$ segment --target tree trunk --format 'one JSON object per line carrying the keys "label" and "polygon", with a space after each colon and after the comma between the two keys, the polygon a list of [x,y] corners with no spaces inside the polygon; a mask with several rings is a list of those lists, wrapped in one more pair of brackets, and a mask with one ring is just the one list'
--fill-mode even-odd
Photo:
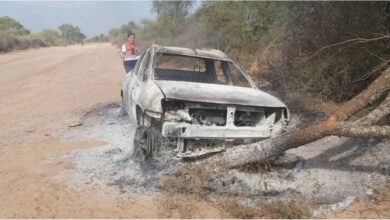
{"label": "tree trunk", "polygon": [[370,125],[378,123],[380,121],[386,117],[390,114],[390,94],[387,95],[387,96],[381,104],[374,110],[365,116],[365,117],[358,121],[359,124],[364,125]]}
{"label": "tree trunk", "polygon": [[390,126],[369,126],[357,125],[353,123],[341,123],[338,127],[331,131],[331,135],[332,134],[339,136],[342,136],[360,138],[364,138],[368,139],[371,138],[379,139],[386,138],[390,138]]}
{"label": "tree trunk", "polygon": [[[237,146],[226,151],[211,158],[205,162],[210,162],[218,167],[229,168],[239,166],[253,162],[265,160],[268,158],[279,155],[286,150],[301,146],[330,135],[348,136],[366,138],[390,138],[390,127],[372,126],[367,127],[359,126],[359,120],[356,124],[342,123],[355,113],[376,100],[386,92],[390,87],[390,68],[387,68],[379,77],[364,90],[352,99],[342,105],[331,115],[321,122],[312,124],[304,128],[285,133],[278,137],[251,144]],[[390,99],[388,96],[379,107],[362,119],[362,123],[369,124],[375,123],[390,113],[389,107],[390,103]]]}

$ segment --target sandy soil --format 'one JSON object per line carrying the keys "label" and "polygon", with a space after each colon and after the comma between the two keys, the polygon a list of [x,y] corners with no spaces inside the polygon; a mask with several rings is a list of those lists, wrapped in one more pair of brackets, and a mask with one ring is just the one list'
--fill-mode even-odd
{"label": "sandy soil", "polygon": [[114,47],[108,44],[91,44],[82,46],[55,47],[16,52],[0,55],[0,201],[0,218],[141,218],[178,217],[215,218],[226,216],[219,210],[206,202],[194,202],[191,208],[176,206],[167,206],[161,201],[165,199],[158,195],[149,195],[123,199],[83,189],[78,189],[67,184],[61,179],[55,177],[60,173],[75,166],[70,162],[62,161],[51,163],[46,162],[52,158],[66,155],[75,150],[94,148],[104,145],[104,141],[98,139],[94,140],[79,140],[62,138],[62,134],[67,131],[69,125],[78,121],[93,106],[100,103],[120,102],[120,89],[124,71],[119,55]]}

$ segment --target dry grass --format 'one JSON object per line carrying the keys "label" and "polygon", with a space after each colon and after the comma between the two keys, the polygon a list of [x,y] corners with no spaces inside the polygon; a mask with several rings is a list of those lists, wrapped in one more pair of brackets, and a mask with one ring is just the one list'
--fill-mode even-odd
{"label": "dry grass", "polygon": [[205,188],[207,183],[211,177],[210,173],[206,170],[195,169],[189,166],[183,168],[173,176],[163,176],[160,181],[160,188],[166,191],[171,193],[190,194],[198,198],[204,198],[205,194]]}
{"label": "dry grass", "polygon": [[190,196],[186,196],[181,194],[175,194],[173,195],[165,196],[157,201],[158,205],[166,211],[165,214],[164,218],[178,217],[187,219],[192,218],[194,213],[193,200]]}
{"label": "dry grass", "polygon": [[252,173],[267,172],[271,170],[272,168],[272,161],[276,159],[275,157],[271,158],[267,159],[269,160],[259,161],[255,162],[246,164],[237,168],[239,171],[247,173]]}
{"label": "dry grass", "polygon": [[219,206],[224,210],[230,215],[234,218],[246,219],[253,218],[260,218],[265,217],[265,213],[258,207],[249,206],[245,206],[240,204],[236,201],[227,201],[229,202],[224,201],[220,201]]}
{"label": "dry grass", "polygon": [[[196,207],[199,202],[205,202],[207,192],[206,187],[208,181],[210,181],[211,176],[207,169],[203,170],[192,168],[194,167],[186,166],[181,169],[173,176],[163,176],[160,180],[160,188],[166,191],[166,195],[158,201],[159,205],[165,210],[169,211],[170,215],[165,217],[171,217],[188,218],[199,217],[199,214],[197,211],[199,212],[199,207]],[[205,210],[200,216],[206,215],[209,210]]]}
{"label": "dry grass", "polygon": [[[188,166],[181,169],[175,176],[164,176],[160,181],[160,188],[169,193],[160,203],[164,209],[172,210],[176,210],[176,215],[178,215],[182,218],[191,218],[193,210],[192,204],[197,201],[206,200],[207,190],[207,184],[213,176],[211,174],[207,169],[199,170]],[[242,197],[236,196],[232,196],[228,199],[224,198],[217,198],[214,203],[217,206],[226,212],[230,217],[237,218],[308,218],[312,216],[311,210],[307,204],[300,202],[289,202],[291,203],[275,202],[270,204],[266,204],[261,202],[257,203],[256,206],[243,204],[239,202],[242,201]],[[252,164],[242,168],[247,171],[259,170],[259,166],[264,167],[270,165],[268,164]]]}
{"label": "dry grass", "polygon": [[333,213],[326,215],[320,217],[322,218],[365,218],[363,219],[371,218],[369,219],[376,218],[381,218],[390,219],[390,208],[389,210],[390,204],[390,184],[388,183],[380,188],[374,191],[374,195],[370,196],[364,196],[357,199],[352,205],[341,211],[337,213]]}
{"label": "dry grass", "polygon": [[265,204],[259,203],[255,206],[244,205],[240,203],[236,199],[231,201],[220,202],[220,206],[228,213],[235,218],[246,218],[244,219],[253,218],[279,218],[288,219],[309,218],[312,216],[311,209],[305,203],[291,202],[290,203],[276,202],[269,204]]}
{"label": "dry grass", "polygon": [[308,218],[312,216],[311,210],[307,204],[300,202],[282,203],[284,202],[276,202],[266,206],[266,212],[270,214],[272,218],[286,218],[291,219],[304,218]]}

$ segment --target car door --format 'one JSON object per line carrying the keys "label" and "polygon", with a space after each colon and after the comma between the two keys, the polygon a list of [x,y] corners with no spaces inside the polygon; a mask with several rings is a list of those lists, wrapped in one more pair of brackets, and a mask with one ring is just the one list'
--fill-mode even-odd
{"label": "car door", "polygon": [[150,62],[151,57],[150,50],[147,50],[143,55],[141,62],[139,64],[138,68],[135,68],[134,76],[129,80],[133,81],[131,83],[132,87],[130,89],[130,106],[132,114],[131,115],[135,123],[136,121],[136,106],[140,104],[139,96],[143,87],[143,77],[146,72]]}
{"label": "car door", "polygon": [[135,87],[137,86],[136,81],[137,76],[136,76],[139,69],[143,60],[144,54],[145,56],[145,50],[140,56],[133,70],[128,73],[125,78],[124,95],[123,99],[124,99],[126,111],[127,111],[131,120],[135,120],[135,108],[136,104],[134,103],[135,101],[132,95],[133,92]]}

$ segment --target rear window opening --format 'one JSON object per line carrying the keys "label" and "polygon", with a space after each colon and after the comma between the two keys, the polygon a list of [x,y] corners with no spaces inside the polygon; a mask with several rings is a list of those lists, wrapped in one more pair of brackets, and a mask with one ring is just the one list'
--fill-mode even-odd
{"label": "rear window opening", "polygon": [[155,62],[154,67],[155,79],[158,80],[184,81],[216,84],[231,85],[243,87],[251,87],[251,85],[247,79],[239,69],[231,62],[223,60],[217,60],[206,58],[187,56],[165,53],[158,53]]}

